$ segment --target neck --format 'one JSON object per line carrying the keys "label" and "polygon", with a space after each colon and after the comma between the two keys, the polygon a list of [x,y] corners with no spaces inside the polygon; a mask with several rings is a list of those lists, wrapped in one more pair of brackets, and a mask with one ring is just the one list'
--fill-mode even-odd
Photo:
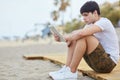
{"label": "neck", "polygon": [[93,23],[93,24],[101,18],[102,17],[98,16]]}
{"label": "neck", "polygon": [[102,17],[98,16],[96,20],[97,21]]}

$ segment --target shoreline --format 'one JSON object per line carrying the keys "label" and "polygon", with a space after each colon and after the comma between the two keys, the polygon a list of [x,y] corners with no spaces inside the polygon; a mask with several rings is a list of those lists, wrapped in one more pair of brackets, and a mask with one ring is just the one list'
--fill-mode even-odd
{"label": "shoreline", "polygon": [[[9,41],[5,40],[0,40],[0,47],[10,47],[23,46],[30,45],[43,44],[67,44],[63,42],[59,42],[61,43],[55,41],[53,37],[52,35],[52,37],[44,39],[39,39],[38,41],[32,40],[26,40],[23,42],[22,40],[14,41],[15,40],[11,41],[13,40]],[[117,36],[118,34],[119,43],[120,45],[120,28],[115,28],[116,30]]]}

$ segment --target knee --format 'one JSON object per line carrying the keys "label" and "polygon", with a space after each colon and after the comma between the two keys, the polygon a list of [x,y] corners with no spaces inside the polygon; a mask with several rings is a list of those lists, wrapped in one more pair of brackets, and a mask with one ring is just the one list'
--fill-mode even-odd
{"label": "knee", "polygon": [[97,39],[93,36],[86,36],[82,38],[81,38],[76,41],[77,42],[84,40],[86,41],[92,39]]}
{"label": "knee", "polygon": [[86,42],[86,37],[85,37],[78,39],[76,42],[76,44],[82,42]]}
{"label": "knee", "polygon": [[86,40],[89,39],[97,39],[95,36],[91,35],[89,36],[82,37],[85,38]]}
{"label": "knee", "polygon": [[99,42],[97,38],[94,36],[86,36],[85,39],[87,42],[91,42],[96,41],[94,42]]}
{"label": "knee", "polygon": [[96,44],[96,46],[99,42],[96,37],[92,36],[87,36],[85,37],[84,37],[76,41],[77,42],[75,43],[84,42],[88,45],[92,45]]}

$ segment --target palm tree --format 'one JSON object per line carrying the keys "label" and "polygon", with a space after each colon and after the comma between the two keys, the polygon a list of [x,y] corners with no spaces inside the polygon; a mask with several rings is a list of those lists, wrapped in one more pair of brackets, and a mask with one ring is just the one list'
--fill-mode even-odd
{"label": "palm tree", "polygon": [[53,20],[53,21],[57,21],[59,17],[59,12],[57,11],[53,11],[51,14],[51,16]]}
{"label": "palm tree", "polygon": [[71,0],[61,0],[61,7],[60,5],[59,10],[62,14],[62,19],[61,22],[63,26],[64,24],[64,14],[66,10],[67,7],[70,6],[69,1]]}
{"label": "palm tree", "polygon": [[[64,24],[64,14],[66,10],[67,7],[70,6],[70,0],[54,0],[54,3],[55,7],[58,7],[58,10],[54,10],[51,14],[51,16],[53,20],[53,21],[57,21],[61,14],[59,13],[62,13],[62,20],[61,21],[63,26]],[[57,6],[60,5],[59,7]]]}

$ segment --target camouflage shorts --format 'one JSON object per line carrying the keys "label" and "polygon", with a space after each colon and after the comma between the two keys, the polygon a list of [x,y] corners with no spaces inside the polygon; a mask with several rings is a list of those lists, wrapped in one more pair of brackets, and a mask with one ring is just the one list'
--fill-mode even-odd
{"label": "camouflage shorts", "polygon": [[84,56],[84,58],[87,64],[95,71],[101,73],[107,73],[111,72],[116,65],[110,57],[110,55],[106,53],[105,52],[105,51],[101,45],[100,43],[95,50],[90,54],[87,54],[87,52]]}

